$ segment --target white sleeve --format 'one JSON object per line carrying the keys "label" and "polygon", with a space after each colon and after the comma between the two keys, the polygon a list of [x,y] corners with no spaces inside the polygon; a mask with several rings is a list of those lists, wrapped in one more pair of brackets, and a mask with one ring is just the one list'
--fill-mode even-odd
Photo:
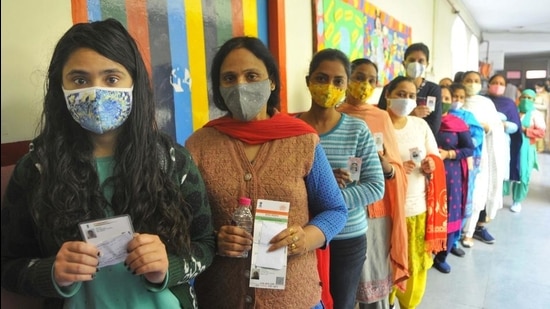
{"label": "white sleeve", "polygon": [[532,120],[534,127],[539,129],[546,130],[546,124],[544,120],[543,114],[537,111],[533,111],[532,116]]}

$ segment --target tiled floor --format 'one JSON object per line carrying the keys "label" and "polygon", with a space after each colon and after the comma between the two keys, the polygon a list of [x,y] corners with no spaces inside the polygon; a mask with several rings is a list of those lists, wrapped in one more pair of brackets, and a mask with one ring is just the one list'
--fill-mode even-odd
{"label": "tiled floor", "polygon": [[495,244],[490,245],[474,240],[475,244],[472,248],[464,248],[466,255],[462,259],[451,254],[447,259],[453,268],[450,274],[442,274],[433,268],[429,270],[427,289],[419,309],[501,309],[550,308],[550,154],[539,154],[539,170],[532,173],[532,181],[528,198],[522,203],[523,207],[521,213],[513,213],[509,210],[511,198],[505,198],[504,208],[499,211],[496,218],[486,226],[496,240]]}

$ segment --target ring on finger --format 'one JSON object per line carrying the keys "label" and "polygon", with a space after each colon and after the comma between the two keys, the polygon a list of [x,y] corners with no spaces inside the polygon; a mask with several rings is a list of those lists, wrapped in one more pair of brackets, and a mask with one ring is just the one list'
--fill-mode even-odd
{"label": "ring on finger", "polygon": [[295,234],[292,238],[293,243],[297,242],[299,239],[300,238],[296,235]]}
{"label": "ring on finger", "polygon": [[297,244],[293,243],[290,245],[291,250],[295,250],[297,246],[295,245]]}

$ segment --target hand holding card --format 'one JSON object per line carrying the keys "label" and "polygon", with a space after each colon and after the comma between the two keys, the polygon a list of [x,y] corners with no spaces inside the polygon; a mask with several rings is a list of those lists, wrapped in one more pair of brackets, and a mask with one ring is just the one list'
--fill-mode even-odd
{"label": "hand holding card", "polygon": [[117,264],[125,260],[128,254],[127,249],[128,242],[132,240],[134,232],[129,214],[105,219],[84,222],[79,224],[83,239],[87,242],[95,245],[100,252],[99,263],[98,267],[103,267]]}
{"label": "hand holding card", "polygon": [[414,148],[409,149],[410,154],[410,158],[418,167],[422,161],[424,157],[424,156],[422,152],[418,147],[414,147]]}
{"label": "hand holding card", "polygon": [[423,106],[427,105],[427,98],[425,97],[418,97],[416,98],[417,106]]}

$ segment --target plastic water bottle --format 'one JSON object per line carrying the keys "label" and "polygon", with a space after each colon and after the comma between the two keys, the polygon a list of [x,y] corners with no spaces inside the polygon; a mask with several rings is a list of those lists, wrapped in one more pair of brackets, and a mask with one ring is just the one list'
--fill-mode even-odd
{"label": "plastic water bottle", "polygon": [[[239,197],[239,206],[235,211],[233,215],[233,224],[247,231],[247,232],[252,233],[253,221],[253,217],[250,209],[251,203],[251,199],[244,197]],[[241,257],[244,258],[248,257],[248,251],[244,251]]]}

